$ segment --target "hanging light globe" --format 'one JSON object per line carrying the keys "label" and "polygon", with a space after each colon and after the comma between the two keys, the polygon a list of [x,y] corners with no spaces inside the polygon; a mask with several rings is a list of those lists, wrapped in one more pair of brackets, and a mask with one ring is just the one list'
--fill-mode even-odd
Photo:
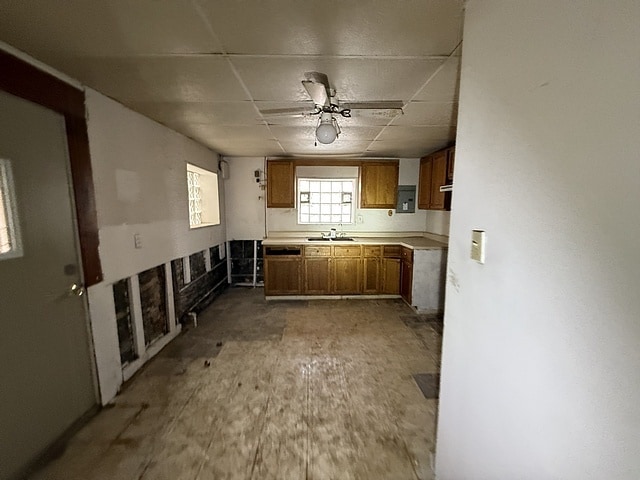
{"label": "hanging light globe", "polygon": [[338,132],[334,124],[333,118],[330,113],[322,113],[320,123],[316,130],[316,137],[319,142],[323,144],[331,144],[336,140]]}

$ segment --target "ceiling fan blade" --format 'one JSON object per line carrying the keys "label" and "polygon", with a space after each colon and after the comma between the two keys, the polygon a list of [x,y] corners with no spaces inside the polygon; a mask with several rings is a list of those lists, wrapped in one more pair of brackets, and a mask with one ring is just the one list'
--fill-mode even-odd
{"label": "ceiling fan blade", "polygon": [[306,80],[301,82],[302,83],[307,92],[316,105],[325,106],[329,106],[329,99],[325,85],[321,83],[316,83],[312,81]]}
{"label": "ceiling fan blade", "polygon": [[261,109],[260,112],[263,116],[304,116],[309,115],[309,111],[304,111],[300,108],[296,107],[294,108],[287,108],[265,109]]}
{"label": "ceiling fan blade", "polygon": [[352,110],[398,110],[402,111],[403,105],[403,101],[373,101],[369,102],[346,102],[339,104],[343,108],[349,108]]}
{"label": "ceiling fan blade", "polygon": [[324,85],[327,91],[330,87],[328,77],[326,74],[319,72],[313,71],[311,72],[304,72],[305,79],[314,83],[319,83]]}

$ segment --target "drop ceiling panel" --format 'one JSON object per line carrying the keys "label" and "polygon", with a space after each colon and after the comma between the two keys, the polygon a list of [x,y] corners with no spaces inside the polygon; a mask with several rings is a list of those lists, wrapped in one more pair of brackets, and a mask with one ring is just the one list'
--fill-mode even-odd
{"label": "drop ceiling panel", "polygon": [[419,144],[426,144],[432,141],[439,141],[446,142],[455,139],[455,127],[449,126],[388,126],[381,133],[377,140],[384,142],[407,142]]}
{"label": "drop ceiling panel", "polygon": [[207,24],[193,7],[182,2],[150,0],[111,0],[107,1],[87,0],[67,0],[60,2],[45,0],[32,0],[28,2],[16,1],[2,2],[2,21],[0,25],[0,38],[45,61],[51,58],[82,56],[125,55],[181,53],[209,53],[221,51],[219,44],[209,30]]}
{"label": "drop ceiling panel", "polygon": [[250,126],[221,126],[202,124],[185,124],[183,130],[188,136],[197,135],[206,135],[216,142],[223,140],[238,142],[243,141],[249,142],[254,141],[271,140],[275,140],[273,135],[267,126],[260,125]]}
{"label": "drop ceiling panel", "polygon": [[374,157],[387,157],[418,158],[438,150],[447,146],[451,142],[445,141],[430,141],[424,142],[419,146],[413,143],[401,142],[387,142],[375,141],[366,151],[364,155]]}
{"label": "drop ceiling panel", "polygon": [[422,89],[414,99],[421,101],[429,101],[450,102],[457,101],[459,87],[460,65],[460,57],[450,57],[445,63],[442,68]]}
{"label": "drop ceiling panel", "polygon": [[412,102],[404,108],[404,115],[397,116],[391,125],[427,126],[442,126],[455,125],[457,117],[457,103],[449,102]]}
{"label": "drop ceiling panel", "polygon": [[247,96],[235,76],[226,59],[218,56],[162,56],[156,57],[107,58],[85,58],[64,63],[62,70],[93,88],[126,104],[130,102],[202,102],[240,100],[248,100]]}
{"label": "drop ceiling panel", "polygon": [[312,2],[296,0],[253,0],[222,2],[211,0],[202,0],[203,11],[228,53],[256,54],[387,55],[449,55],[460,40],[460,29],[462,14],[462,0],[349,1],[339,0],[325,0],[321,2]]}
{"label": "drop ceiling panel", "polygon": [[163,124],[177,128],[184,124],[236,125],[241,126],[257,125],[262,123],[253,103],[248,101],[240,101],[237,102],[133,102],[128,105],[135,110]]}
{"label": "drop ceiling panel", "polygon": [[326,145],[319,143],[314,145],[313,139],[302,141],[288,140],[280,142],[285,150],[288,156],[333,156],[337,155],[344,156],[360,156],[366,149],[370,142],[362,141],[346,141],[338,140],[332,144]]}
{"label": "drop ceiling panel", "polygon": [[282,156],[286,154],[279,144],[276,140],[253,141],[237,141],[224,139],[209,142],[208,146],[213,150],[225,156],[246,156],[250,157],[273,156]]}
{"label": "drop ceiling panel", "polygon": [[254,100],[265,101],[307,101],[309,97],[301,82],[304,78],[304,73],[308,71],[319,71],[327,74],[331,85],[337,92],[337,97],[340,102],[356,102],[394,100],[406,101],[412,98],[428,77],[433,74],[442,63],[442,60],[387,58],[383,59],[329,58],[309,58],[291,57],[285,58],[243,57],[232,60]]}
{"label": "drop ceiling panel", "polygon": [[[227,156],[300,155],[417,157],[450,143],[455,134],[455,107],[457,99],[463,0],[405,0],[398,2],[377,0],[306,2],[298,0],[191,0],[183,3],[166,0],[69,0],[61,3],[47,0],[1,1],[0,38],[89,86]],[[313,144],[318,117],[262,116],[258,109],[300,107],[300,111],[312,111],[313,105],[301,83],[305,71],[326,72],[341,103],[395,100],[404,103],[404,112],[354,110],[351,118],[336,117],[344,133],[332,145]]]}

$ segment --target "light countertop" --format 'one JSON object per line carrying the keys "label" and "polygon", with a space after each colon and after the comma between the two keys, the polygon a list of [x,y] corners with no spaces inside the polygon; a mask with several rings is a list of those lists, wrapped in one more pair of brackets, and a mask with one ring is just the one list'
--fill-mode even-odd
{"label": "light countertop", "polygon": [[310,241],[305,237],[281,237],[265,238],[262,242],[263,245],[351,245],[357,244],[364,245],[401,245],[414,250],[430,250],[447,249],[448,245],[446,243],[434,240],[429,238],[416,236],[406,237],[361,237],[353,236],[354,241],[342,241],[338,240],[326,241]]}

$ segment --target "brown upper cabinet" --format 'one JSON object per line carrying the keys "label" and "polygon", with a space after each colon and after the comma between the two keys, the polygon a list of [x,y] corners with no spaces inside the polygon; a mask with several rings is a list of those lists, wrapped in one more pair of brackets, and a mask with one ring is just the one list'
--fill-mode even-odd
{"label": "brown upper cabinet", "polygon": [[267,163],[267,207],[272,208],[293,208],[295,205],[294,170],[294,164],[292,161],[270,160]]}
{"label": "brown upper cabinet", "polygon": [[440,192],[440,186],[451,184],[453,179],[453,175],[455,152],[455,147],[451,147],[433,153],[421,159],[420,166],[418,201],[418,209],[443,210],[450,210],[451,192]]}
{"label": "brown upper cabinet", "polygon": [[390,161],[388,162],[363,162],[360,168],[361,184],[361,197],[360,208],[388,208],[392,209],[396,207],[399,169],[399,161]]}

